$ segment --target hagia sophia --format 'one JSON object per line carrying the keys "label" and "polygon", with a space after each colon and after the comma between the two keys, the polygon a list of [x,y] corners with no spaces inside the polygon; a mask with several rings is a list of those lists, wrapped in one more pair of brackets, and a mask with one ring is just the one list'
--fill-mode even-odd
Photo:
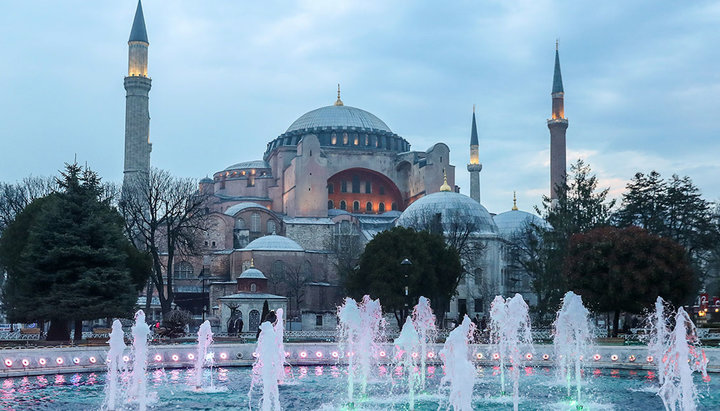
{"label": "hagia sophia", "polygon": [[[542,222],[540,218],[516,207],[493,215],[480,203],[481,150],[474,109],[468,132],[471,163],[457,171],[450,158],[451,150],[443,141],[419,150],[371,112],[344,103],[339,86],[336,95],[323,107],[312,109],[285,127],[278,123],[278,137],[269,137],[265,152],[213,172],[199,181],[199,190],[209,196],[211,229],[204,234],[202,254],[175,257],[174,269],[176,304],[192,311],[205,310],[221,331],[226,331],[231,316],[238,317],[253,331],[260,323],[259,307],[267,300],[271,309],[285,307],[289,317],[305,329],[335,329],[336,304],[343,295],[337,268],[347,254],[358,253],[377,233],[395,226],[418,227],[419,222],[438,219],[446,231],[458,220],[472,228],[470,240],[483,245],[484,251],[462,262],[466,272],[444,318],[455,319],[460,311],[484,316],[494,295],[510,295],[520,291],[531,304],[534,300],[527,276],[510,263],[508,241],[513,233],[529,221]],[[129,71],[124,83],[127,90],[125,140],[125,179],[150,171],[149,112],[148,38],[141,3],[138,4],[129,40]],[[551,136],[551,188],[565,179],[565,133],[568,123],[564,116],[564,95],[557,47],[552,92],[552,114],[547,123]],[[456,172],[470,172],[470,196],[462,194],[455,184]],[[198,274],[211,281],[200,288]]]}

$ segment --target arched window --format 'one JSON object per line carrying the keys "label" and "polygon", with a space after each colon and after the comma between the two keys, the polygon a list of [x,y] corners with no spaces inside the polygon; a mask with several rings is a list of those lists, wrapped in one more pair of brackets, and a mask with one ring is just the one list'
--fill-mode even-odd
{"label": "arched window", "polygon": [[353,175],[352,178],[352,193],[360,193],[360,180],[358,175]]}
{"label": "arched window", "polygon": [[364,136],[365,145],[364,143],[365,146],[369,146],[370,143],[369,136],[370,135],[366,134]]}
{"label": "arched window", "polygon": [[254,292],[253,293],[257,291],[257,287],[255,283],[251,283],[250,288],[250,292]]}
{"label": "arched window", "polygon": [[342,210],[346,210],[346,202],[343,200],[341,200],[340,205],[340,209]]}
{"label": "arched window", "polygon": [[246,228],[246,224],[244,219],[240,218],[237,218],[235,222],[235,229],[237,230],[241,230]]}
{"label": "arched window", "polygon": [[257,310],[253,310],[249,312],[249,325],[248,330],[254,332],[259,328],[260,324],[260,312]]}
{"label": "arched window", "polygon": [[173,277],[177,279],[188,279],[193,278],[193,266],[189,262],[185,261],[181,261],[175,265],[173,272]]}
{"label": "arched window", "polygon": [[370,181],[366,181],[365,184],[365,193],[370,194],[371,192],[371,183]]}
{"label": "arched window", "polygon": [[353,204],[353,212],[359,212],[360,206],[359,201],[354,201]]}
{"label": "arched window", "polygon": [[348,139],[349,141],[348,135],[345,131],[343,134],[343,145],[348,145]]}
{"label": "arched window", "polygon": [[275,233],[276,231],[276,224],[274,220],[270,219],[267,222],[267,233],[270,234]]}
{"label": "arched window", "polygon": [[397,211],[397,204],[394,202],[392,202],[391,206],[391,210],[396,211]]}
{"label": "arched window", "polygon": [[328,183],[327,189],[328,187],[328,192],[329,194],[333,194],[334,192],[334,184],[330,183],[329,185]]}
{"label": "arched window", "polygon": [[261,218],[259,213],[256,212],[251,215],[250,222],[251,227],[250,230],[252,232],[260,232],[261,230]]}
{"label": "arched window", "polygon": [[379,202],[378,210],[380,213],[384,213],[385,211],[385,205],[382,201],[380,204]]}
{"label": "arched window", "polygon": [[337,143],[337,138],[336,133],[332,133],[331,138],[331,145],[336,145]]}
{"label": "arched window", "polygon": [[301,270],[301,272],[305,278],[311,278],[312,270],[312,266],[309,260],[307,260],[302,263]]}
{"label": "arched window", "polygon": [[333,209],[334,207],[334,205],[333,200],[328,200],[328,209]]}
{"label": "arched window", "polygon": [[367,202],[366,205],[366,212],[372,212],[372,204],[371,202]]}
{"label": "arched window", "polygon": [[342,193],[346,193],[347,191],[347,181],[343,180],[341,182],[341,191]]}
{"label": "arched window", "polygon": [[357,134],[353,134],[353,145],[357,146],[358,144],[359,146],[359,138]]}
{"label": "arched window", "polygon": [[277,261],[273,262],[272,269],[272,273],[273,277],[277,278],[281,278],[284,274],[285,267],[283,261],[279,260],[275,260]]}

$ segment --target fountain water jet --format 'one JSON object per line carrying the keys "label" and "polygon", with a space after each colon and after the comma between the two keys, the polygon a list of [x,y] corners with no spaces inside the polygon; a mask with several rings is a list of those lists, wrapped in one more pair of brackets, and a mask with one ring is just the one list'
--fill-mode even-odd
{"label": "fountain water jet", "polygon": [[402,362],[403,370],[407,373],[409,402],[409,409],[414,411],[415,381],[419,377],[414,371],[417,365],[416,357],[415,359],[412,353],[416,353],[420,345],[420,338],[413,324],[411,317],[407,317],[399,336],[394,342],[396,349],[396,358]]}
{"label": "fountain water jet", "polygon": [[147,407],[147,371],[148,339],[150,332],[150,328],[147,324],[145,315],[143,310],[138,310],[135,315],[135,323],[131,329],[133,337],[132,355],[133,363],[132,373],[130,379],[130,386],[128,390],[128,398],[132,401],[137,402],[140,410],[145,410]]}
{"label": "fountain water jet", "polygon": [[[653,358],[662,359],[669,345],[670,334],[668,330],[668,319],[665,314],[665,301],[658,295],[655,305],[655,311],[649,315],[647,320],[650,328],[649,338],[647,342],[648,346],[648,352]],[[661,387],[664,382],[663,361],[657,361],[658,370],[657,375]]]}
{"label": "fountain water jet", "polygon": [[429,299],[421,296],[417,305],[413,308],[412,317],[413,324],[419,335],[420,343],[420,377],[422,390],[425,388],[427,350],[428,344],[434,344],[437,332],[436,324],[436,320],[431,307]]}
{"label": "fountain water jet", "polygon": [[379,351],[379,342],[385,323],[382,314],[382,308],[379,299],[372,300],[369,295],[364,295],[359,308],[362,332],[359,334],[358,348],[355,353],[360,370],[361,381],[361,391],[364,396],[366,394],[367,384],[370,375],[374,364],[373,355]]}
{"label": "fountain water jet", "polygon": [[[194,372],[195,386],[198,390],[202,389],[203,381],[202,377],[204,364],[208,361],[208,350],[213,341],[213,334],[211,328],[210,322],[206,320],[200,327],[198,331],[198,341]],[[212,358],[210,358],[210,363],[212,362]],[[211,385],[212,387],[212,380]]]}
{"label": "fountain water jet", "polygon": [[276,311],[276,321],[273,326],[273,329],[275,333],[275,339],[276,353],[278,354],[277,365],[275,369],[277,373],[277,379],[279,383],[283,383],[285,379],[284,366],[285,360],[284,337],[284,312],[282,308],[278,308]]}
{"label": "fountain water jet", "polygon": [[108,342],[110,347],[107,357],[107,365],[108,369],[107,373],[106,398],[104,404],[104,408],[110,410],[115,410],[118,397],[118,388],[120,381],[121,364],[124,364],[122,357],[126,347],[124,340],[124,333],[122,329],[122,323],[117,319],[113,321],[111,334]]}
{"label": "fountain water jet", "polygon": [[556,365],[560,375],[566,382],[568,397],[571,397],[571,390],[573,379],[575,383],[577,408],[581,408],[581,373],[583,361],[589,354],[593,336],[590,330],[589,311],[583,306],[581,297],[569,290],[564,296],[562,306],[553,325],[553,341]]}
{"label": "fountain water jet", "polygon": [[338,336],[340,349],[347,356],[348,390],[348,400],[350,405],[354,405],[354,376],[356,367],[354,354],[357,350],[359,345],[360,336],[363,332],[360,311],[355,300],[347,296],[344,301],[343,305],[338,308],[339,328]]}
{"label": "fountain water jet", "polygon": [[445,374],[440,383],[441,388],[446,384],[450,385],[449,402],[454,411],[468,411],[472,410],[472,395],[476,374],[475,368],[469,357],[469,350],[468,345],[472,338],[475,327],[466,314],[461,324],[450,333],[442,349],[439,353],[443,361],[445,368]]}
{"label": "fountain water jet", "polygon": [[284,351],[278,354],[277,336],[272,324],[266,321],[261,324],[260,329],[261,330],[256,349],[257,357],[253,367],[253,378],[248,396],[249,400],[250,410],[252,407],[252,393],[254,386],[258,379],[262,384],[263,388],[263,392],[259,407],[263,411],[277,411],[281,410],[279,397],[278,380],[278,369],[282,372],[284,360]]}
{"label": "fountain water jet", "polygon": [[679,406],[680,410],[687,411],[696,410],[697,393],[693,380],[692,373],[696,371],[701,372],[704,378],[708,378],[706,369],[707,359],[704,352],[697,346],[699,345],[695,325],[681,306],[677,311],[675,318],[675,326],[669,337],[664,354],[661,358],[661,371],[663,382],[658,393],[664,403],[666,410],[676,410]]}
{"label": "fountain water jet", "polygon": [[491,321],[492,341],[499,356],[501,377],[501,393],[505,393],[504,367],[507,359],[510,363],[510,375],[513,381],[513,400],[514,410],[518,411],[519,403],[519,383],[520,371],[524,363],[525,353],[533,352],[531,328],[529,313],[529,308],[520,294],[516,294],[515,296],[506,300],[497,295],[491,305]]}

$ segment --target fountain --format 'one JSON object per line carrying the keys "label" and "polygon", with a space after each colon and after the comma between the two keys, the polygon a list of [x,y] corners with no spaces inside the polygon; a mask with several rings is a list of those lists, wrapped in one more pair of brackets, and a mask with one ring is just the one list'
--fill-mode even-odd
{"label": "fountain", "polygon": [[500,363],[501,385],[501,394],[505,394],[505,380],[504,376],[505,362],[510,361],[510,374],[513,381],[513,400],[514,410],[518,411],[519,403],[519,383],[520,371],[524,364],[525,354],[533,352],[529,308],[520,294],[516,294],[515,296],[506,300],[497,295],[491,305],[491,335],[495,351],[498,355]]}
{"label": "fountain", "polygon": [[363,332],[360,311],[355,300],[347,296],[344,301],[343,305],[338,308],[339,327],[338,338],[340,351],[344,353],[347,357],[348,390],[348,402],[351,407],[354,403],[354,376],[356,367],[355,358],[355,353],[359,345],[360,337]]}
{"label": "fountain", "polygon": [[276,353],[278,354],[277,365],[275,368],[277,373],[277,379],[279,383],[284,382],[285,378],[284,366],[285,360],[284,337],[284,312],[282,308],[278,308],[276,311],[276,321],[273,326],[273,329],[275,333],[275,339]]}
{"label": "fountain", "polygon": [[399,336],[394,342],[396,349],[396,357],[398,361],[402,363],[402,368],[407,374],[409,402],[409,409],[414,411],[415,380],[419,377],[414,371],[417,365],[416,355],[420,345],[420,338],[413,324],[411,317],[407,317]]}
{"label": "fountain", "polygon": [[449,402],[454,411],[468,411],[472,410],[472,396],[476,375],[475,367],[469,357],[469,350],[468,345],[472,338],[475,326],[466,314],[461,324],[450,333],[442,349],[439,353],[443,361],[445,368],[445,374],[440,383],[441,389],[445,384],[449,384]]}
{"label": "fountain", "polygon": [[[670,335],[668,329],[668,319],[665,314],[665,302],[662,297],[658,296],[655,303],[655,311],[649,315],[647,320],[650,330],[649,337],[647,342],[648,346],[648,354],[654,358],[662,359],[669,345]],[[657,375],[661,387],[664,382],[663,361],[655,362],[658,366]]]}
{"label": "fountain", "polygon": [[118,389],[120,381],[120,374],[122,365],[124,365],[123,356],[126,346],[124,339],[124,333],[122,329],[122,323],[117,319],[113,321],[111,334],[108,342],[110,347],[107,358],[106,397],[103,408],[110,410],[115,410],[118,398]]}
{"label": "fountain", "polygon": [[562,306],[553,325],[553,342],[555,354],[556,366],[561,377],[566,382],[568,399],[570,399],[573,379],[576,387],[576,397],[574,401],[578,409],[582,409],[581,400],[581,372],[584,359],[588,357],[592,343],[592,334],[590,330],[589,311],[583,306],[581,297],[569,290],[564,296]]}
{"label": "fountain", "polygon": [[360,370],[361,393],[366,395],[367,383],[372,371],[372,365],[377,362],[372,357],[377,354],[379,350],[378,346],[385,324],[382,314],[382,308],[379,299],[372,300],[369,295],[364,295],[359,308],[361,325],[362,331],[359,335],[358,347],[355,353]]}
{"label": "fountain", "polygon": [[436,323],[436,319],[431,307],[429,299],[421,296],[417,304],[414,308],[412,314],[412,320],[415,328],[419,334],[420,344],[420,383],[423,390],[425,389],[426,371],[426,362],[428,350],[427,351],[428,344],[434,344],[437,332]]}
{"label": "fountain", "polygon": [[146,322],[143,310],[138,310],[135,315],[135,323],[131,329],[133,337],[132,355],[133,363],[132,373],[130,379],[130,386],[128,390],[128,397],[130,401],[138,403],[139,410],[145,410],[147,407],[147,375],[148,338],[150,334],[150,329]]}
{"label": "fountain", "polygon": [[260,401],[260,409],[263,411],[277,411],[281,410],[278,385],[278,378],[279,372],[282,372],[284,360],[284,352],[278,352],[277,335],[273,326],[270,322],[263,322],[260,327],[261,332],[258,340],[256,352],[257,354],[256,360],[253,366],[253,378],[249,394],[249,408],[252,409],[252,392],[257,378],[263,384],[262,397]]}
{"label": "fountain", "polygon": [[662,358],[659,375],[662,375],[662,384],[658,393],[664,403],[666,410],[676,410],[679,406],[680,410],[687,411],[696,410],[697,394],[692,375],[695,371],[701,372],[704,378],[708,378],[706,369],[707,361],[704,351],[700,350],[695,326],[684,309],[679,307],[675,316],[675,327],[669,335]]}
{"label": "fountain", "polygon": [[[195,380],[194,385],[197,390],[201,390],[203,383],[203,368],[205,363],[208,362],[212,365],[212,353],[208,359],[208,349],[213,341],[213,334],[211,328],[210,322],[206,320],[200,327],[198,331],[198,339],[197,352],[195,360],[194,374]],[[212,379],[211,381],[211,388],[212,386]],[[212,371],[211,373],[211,379],[212,377]]]}

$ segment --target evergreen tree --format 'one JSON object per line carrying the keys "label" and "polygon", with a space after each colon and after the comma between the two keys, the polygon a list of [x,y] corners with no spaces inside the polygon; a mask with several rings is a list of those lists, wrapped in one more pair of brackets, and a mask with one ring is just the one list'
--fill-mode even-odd
{"label": "evergreen tree", "polygon": [[[76,321],[76,331],[81,331],[81,321],[114,316],[129,316],[136,302],[138,283],[144,283],[141,272],[148,272],[149,267],[142,268],[141,256],[128,254],[128,242],[123,235],[123,219],[109,204],[109,200],[99,201],[102,191],[99,177],[89,169],[82,170],[77,164],[69,164],[58,180],[60,192],[30,204],[8,228],[3,236],[0,256],[8,273],[8,284],[4,290],[5,303],[12,321],[51,320],[48,340],[67,340],[69,336],[68,321]],[[14,247],[19,252],[16,259],[7,259],[8,247]],[[131,275],[130,265],[134,265],[135,281]],[[26,234],[25,238],[7,234]]]}

